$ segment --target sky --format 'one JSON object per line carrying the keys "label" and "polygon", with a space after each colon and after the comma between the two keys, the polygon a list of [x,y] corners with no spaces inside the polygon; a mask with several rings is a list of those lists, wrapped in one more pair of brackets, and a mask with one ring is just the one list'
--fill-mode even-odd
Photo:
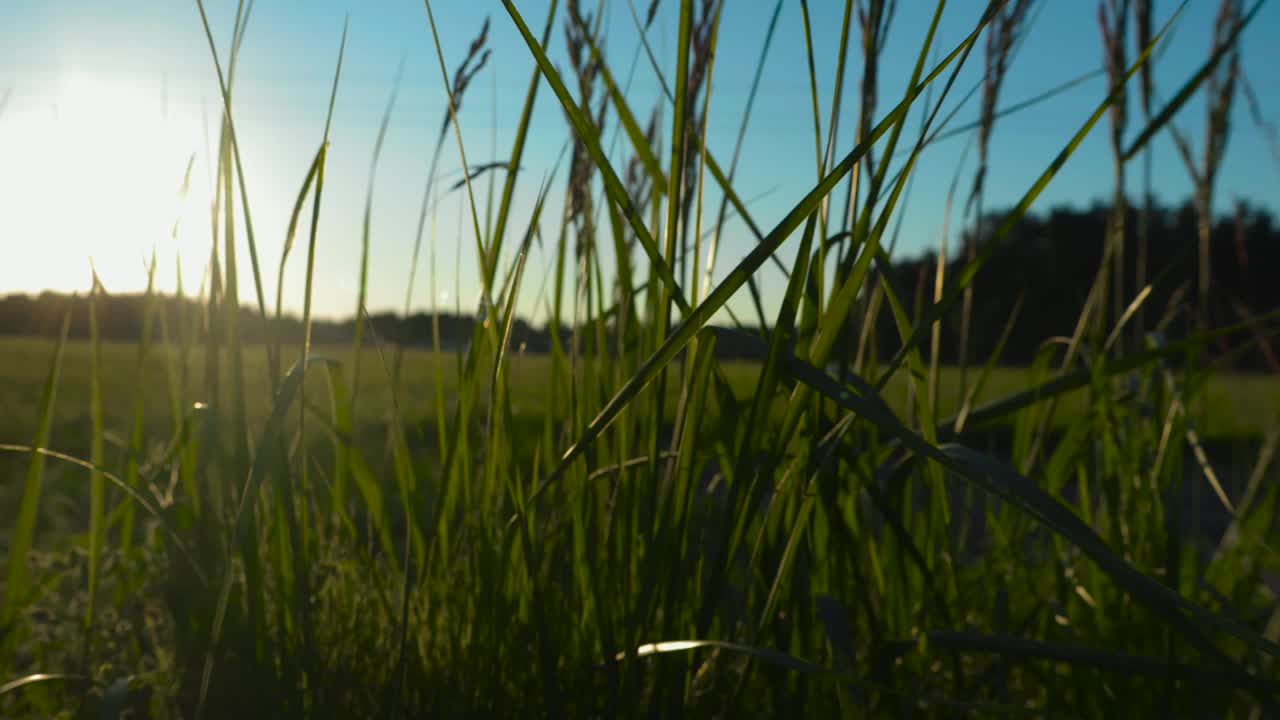
{"label": "sky", "polygon": [[[0,292],[87,291],[94,268],[109,292],[135,292],[147,286],[147,259],[156,256],[155,285],[163,291],[199,292],[209,258],[212,163],[221,108],[216,70],[195,0],[7,0],[0,4],[0,247]],[[233,110],[266,298],[274,305],[277,270],[294,201],[321,139],[344,20],[349,32],[334,114],[316,242],[314,312],[321,317],[349,317],[356,307],[363,212],[375,137],[401,61],[403,77],[374,182],[367,308],[372,312],[403,309],[431,149],[446,113],[445,89],[424,2],[417,0],[256,0],[235,75]],[[771,228],[817,180],[807,58],[799,0],[785,0],[734,182],[760,227]],[[469,164],[507,159],[534,61],[501,2],[436,0],[432,6],[449,75],[488,16],[490,61],[468,90],[458,117]],[[1106,95],[1106,80],[1097,77],[998,122],[992,142],[985,204],[996,209],[1016,203]],[[1002,89],[1000,107],[1007,107],[1100,67],[1102,59],[1095,5],[1077,0],[1041,0]],[[426,230],[411,308],[474,311],[480,294],[472,226],[463,191],[443,195]],[[726,0],[712,85],[708,145],[724,162],[730,157],[774,1]],[[972,181],[971,132],[931,146],[921,155],[895,252],[905,258],[939,246],[948,188],[958,171],[962,189]],[[1238,93],[1217,198],[1220,211],[1240,200],[1280,210],[1280,162]],[[571,131],[545,82],[537,99],[506,247],[513,247],[529,218],[539,186],[552,169]],[[1033,210],[1106,201],[1113,188],[1105,117],[1035,203]],[[1155,64],[1157,93],[1167,100],[1207,57],[1217,0],[1188,0]],[[603,0],[607,60],[618,78],[631,78],[628,102],[645,119],[661,94],[625,1]],[[936,5],[924,0],[900,0],[882,60],[878,119],[901,97]],[[1280,120],[1280,48],[1272,39],[1280,24],[1280,7],[1270,2],[1243,35],[1242,63],[1268,123]],[[816,0],[809,3],[822,118],[829,114],[843,2]],[[1192,184],[1166,132],[1153,143],[1153,183],[1162,202],[1183,202]],[[544,320],[553,256],[535,246],[517,305],[522,316]],[[971,31],[985,3],[981,0],[951,0],[945,7],[934,45],[941,58]],[[282,278],[285,311],[303,307],[309,208]],[[677,2],[665,0],[648,35],[668,78],[673,74]],[[959,105],[955,126],[977,119],[977,100],[959,101],[981,77],[981,46],[962,71],[941,115]],[[218,58],[227,62],[236,0],[205,0]],[[727,225],[713,278],[720,280],[754,242],[739,221]],[[242,214],[237,221],[240,300],[256,304]],[[1205,113],[1201,92],[1176,119],[1198,149]],[[550,0],[522,0],[514,4],[535,32],[543,26]],[[768,305],[786,286],[782,273],[767,265],[757,274]],[[461,177],[457,148],[451,137],[441,158],[442,187]],[[625,165],[627,145],[610,125],[605,136],[615,164]],[[563,11],[550,43],[552,59],[564,66]],[[562,168],[548,194],[549,208],[561,207],[565,177]],[[1169,0],[1155,0],[1157,28],[1179,7]],[[852,147],[852,123],[846,119],[838,139],[842,154]],[[544,234],[556,237],[558,210],[544,216]],[[1127,135],[1134,138],[1142,122],[1135,100]],[[857,93],[847,92],[843,111],[853,117]],[[797,239],[792,238],[778,253],[789,264]],[[720,195],[709,188],[704,202],[716,208]],[[1129,186],[1138,187],[1140,165],[1134,164]],[[749,308],[745,293],[729,307]],[[918,129],[918,110],[907,128]]]}

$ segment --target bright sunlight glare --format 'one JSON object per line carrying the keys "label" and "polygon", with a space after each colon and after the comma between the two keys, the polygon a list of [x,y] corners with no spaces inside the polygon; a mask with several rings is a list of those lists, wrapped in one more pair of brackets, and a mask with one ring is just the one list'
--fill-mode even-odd
{"label": "bright sunlight glare", "polygon": [[[199,268],[208,244],[208,171],[202,159],[205,141],[198,117],[164,108],[159,91],[143,91],[123,80],[80,74],[65,77],[44,107],[0,119],[0,154],[6,166],[0,177],[0,197],[11,231],[3,244],[22,261],[1,264],[0,286],[17,291],[59,290],[82,291],[89,289],[91,261],[109,292],[114,287],[136,287],[154,250],[161,266],[156,279],[173,278],[173,258],[179,251],[191,268]],[[188,280],[197,279],[183,267]],[[183,187],[189,169],[189,187]]]}

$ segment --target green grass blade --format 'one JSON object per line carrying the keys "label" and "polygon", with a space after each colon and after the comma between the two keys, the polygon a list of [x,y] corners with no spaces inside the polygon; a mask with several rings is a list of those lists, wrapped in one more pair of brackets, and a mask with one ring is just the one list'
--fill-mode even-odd
{"label": "green grass blade", "polygon": [[350,405],[350,412],[355,415],[360,387],[359,383],[361,362],[361,352],[364,330],[362,310],[365,306],[367,295],[369,253],[371,236],[372,210],[377,169],[392,114],[398,95],[404,67],[403,56],[396,71],[392,86],[392,90],[385,107],[376,137],[371,160],[361,227],[361,256],[355,317],[354,336],[352,342],[352,371]]}
{"label": "green grass blade", "polygon": [[[90,406],[91,430],[90,462],[95,466],[102,466],[104,461],[103,432],[102,373],[102,351],[97,312],[98,299],[102,292],[102,287],[95,270],[88,304],[90,341]],[[98,574],[102,547],[105,495],[104,482],[100,471],[90,470],[89,532],[88,543],[88,596],[86,600],[85,619],[86,628],[92,627],[99,581]]]}
{"label": "green grass blade", "polygon": [[275,350],[269,360],[269,372],[274,390],[280,376],[279,363],[282,355],[283,333],[283,297],[285,265],[294,244],[304,204],[321,166],[327,147],[322,144],[317,150],[295,200],[286,233],[278,266],[274,340]]}
{"label": "green grass blade", "polygon": [[[975,399],[981,395],[995,367],[1000,360],[1005,346],[1022,308],[1024,296],[1020,294],[991,353],[982,368],[977,379],[964,395],[964,401],[956,416],[955,425],[957,433],[963,432],[967,417],[972,408]],[[930,421],[936,423],[936,414]]]}
{"label": "green grass blade", "polygon": [[[639,125],[625,97],[624,92],[618,85],[595,40],[590,34],[584,34],[585,41],[600,69],[601,77],[626,134],[657,192],[664,195],[668,192],[667,179],[662,170],[658,159]],[[543,47],[546,45],[544,38]]]}
{"label": "green grass blade", "polygon": [[[33,449],[30,456],[21,496],[13,522],[9,543],[9,553],[3,599],[0,609],[0,628],[10,628],[15,621],[18,612],[27,601],[32,588],[27,559],[34,542],[44,475],[44,455]],[[41,394],[36,433],[32,444],[33,448],[45,448],[49,445],[53,416],[65,345],[70,325],[71,313],[69,308],[64,314],[52,361]]]}
{"label": "green grass blade", "polygon": [[[532,71],[516,132],[499,202],[497,219],[494,225],[490,255],[487,265],[490,269],[496,268],[514,195],[515,185],[527,138],[531,117],[539,86],[540,69],[536,67]],[[549,41],[559,0],[551,0],[540,46],[546,47]]]}
{"label": "green grass blade", "polygon": [[223,109],[223,117],[229,137],[235,164],[235,174],[239,182],[239,188],[246,233],[260,315],[265,324],[267,317],[267,310],[248,200],[248,194],[231,109],[232,83],[236,61],[247,23],[248,13],[240,14],[244,0],[238,5],[235,33],[233,39],[229,70],[225,78],[202,0],[195,0],[217,74]]}
{"label": "green grass blade", "polygon": [[[144,396],[151,387],[151,382],[144,367],[150,355],[155,303],[154,277],[156,268],[154,251],[148,269],[148,279],[142,307],[140,335],[135,356],[134,375],[134,395],[133,421],[126,451],[124,477],[126,483],[134,487],[138,486],[144,438],[145,409]],[[120,549],[122,554],[128,554],[134,540],[135,508],[131,499],[127,498],[123,501],[120,529]]]}

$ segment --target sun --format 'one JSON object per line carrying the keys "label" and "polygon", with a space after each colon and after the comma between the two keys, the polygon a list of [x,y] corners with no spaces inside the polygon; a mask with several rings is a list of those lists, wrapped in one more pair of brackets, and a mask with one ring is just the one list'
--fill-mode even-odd
{"label": "sun", "polygon": [[168,286],[173,284],[172,258],[178,251],[195,263],[208,246],[208,212],[199,212],[199,204],[207,208],[207,178],[193,158],[203,144],[201,124],[188,114],[166,111],[159,87],[150,93],[125,80],[81,74],[64,77],[45,105],[28,106],[20,116],[0,120],[0,204],[7,208],[0,216],[0,239],[6,247],[19,251],[0,281],[0,291],[83,290],[89,286],[90,261],[109,290],[133,291],[146,285],[145,263],[154,250],[168,267]]}

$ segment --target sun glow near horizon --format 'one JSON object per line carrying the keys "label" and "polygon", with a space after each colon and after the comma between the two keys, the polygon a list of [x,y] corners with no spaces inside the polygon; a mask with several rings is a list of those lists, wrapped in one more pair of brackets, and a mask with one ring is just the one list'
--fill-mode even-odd
{"label": "sun glow near horizon", "polygon": [[[192,271],[202,267],[209,245],[209,171],[206,162],[204,130],[199,116],[164,107],[162,93],[141,89],[124,79],[76,73],[63,76],[43,103],[0,118],[0,154],[7,167],[0,175],[0,193],[8,227],[2,242],[18,261],[0,264],[0,285],[11,291],[85,291],[89,286],[91,261],[107,289],[136,287],[154,250],[161,267],[156,280],[161,287],[172,287],[174,254],[185,256]],[[199,280],[192,272],[184,269],[185,281]]]}

